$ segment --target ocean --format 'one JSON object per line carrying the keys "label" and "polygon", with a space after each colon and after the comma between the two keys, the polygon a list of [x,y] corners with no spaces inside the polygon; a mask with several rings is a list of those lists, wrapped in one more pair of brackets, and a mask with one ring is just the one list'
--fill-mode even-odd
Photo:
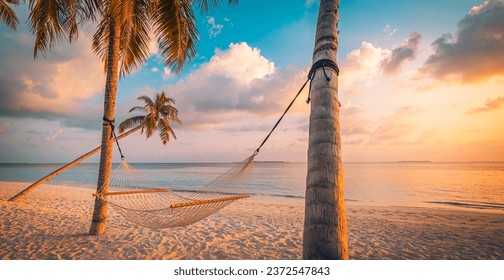
{"label": "ocean", "polygon": [[[444,163],[422,162],[399,162],[395,163],[344,163],[345,185],[345,197],[348,204],[354,204],[374,206],[411,206],[416,207],[462,209],[504,214],[504,163]],[[221,175],[235,164],[228,163],[133,163],[131,165],[144,175],[146,185],[167,186],[174,190],[194,191]],[[252,184],[252,193],[272,199],[300,199],[304,198],[307,163],[255,162]],[[26,181],[28,185],[58,168],[62,164],[10,164],[2,163],[0,167],[0,181]],[[50,181],[50,184],[92,188],[96,188],[98,164],[85,163],[78,165]]]}

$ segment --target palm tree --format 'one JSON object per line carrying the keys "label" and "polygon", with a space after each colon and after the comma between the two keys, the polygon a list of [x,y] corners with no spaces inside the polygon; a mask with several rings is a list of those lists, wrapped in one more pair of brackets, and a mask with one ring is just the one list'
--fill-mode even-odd
{"label": "palm tree", "polygon": [[0,0],[0,20],[1,20],[10,28],[14,30],[16,30],[19,20],[16,14],[8,4],[11,4],[17,6],[19,5],[19,0]]}
{"label": "palm tree", "polygon": [[[99,19],[98,28],[93,38],[93,51],[103,59],[106,79],[101,150],[97,189],[107,192],[112,163],[112,140],[110,136],[112,131],[112,124],[114,120],[117,85],[118,79],[141,66],[149,55],[148,49],[149,33],[152,27],[156,36],[161,54],[166,64],[176,72],[180,72],[187,61],[193,58],[196,52],[195,44],[199,38],[195,25],[194,6],[205,12],[210,7],[218,5],[223,0],[108,0],[104,1],[92,0],[30,0],[30,14],[29,18],[31,31],[36,34],[34,53],[36,58],[38,52],[46,52],[62,39],[75,40],[78,34],[78,26],[90,20]],[[106,201],[96,198],[90,231],[91,235],[103,234],[105,230],[107,207]],[[237,3],[237,0],[228,0],[229,4]]]}
{"label": "palm tree", "polygon": [[[131,109],[130,112],[135,111],[140,111],[148,114],[146,115],[133,117],[126,120],[121,123],[119,129],[120,135],[116,137],[119,140],[128,136],[141,129],[142,134],[145,129],[147,138],[151,136],[155,130],[159,130],[159,135],[162,141],[165,146],[169,141],[171,136],[176,140],[176,136],[171,127],[169,122],[181,123],[178,117],[178,111],[174,106],[175,100],[166,96],[164,92],[156,95],[156,100],[154,101],[147,96],[142,96],[137,99],[143,101],[147,104],[143,107],[138,106]],[[8,200],[14,202],[20,201],[23,197],[27,195],[40,185],[55,177],[95,154],[101,150],[101,146],[99,146],[69,163],[61,167],[40,179],[35,182]]]}
{"label": "palm tree", "polygon": [[120,124],[119,131],[121,133],[131,128],[136,129],[141,129],[141,134],[145,131],[146,139],[152,136],[154,132],[158,130],[160,138],[165,146],[169,141],[171,136],[176,140],[176,136],[170,125],[171,122],[181,123],[178,117],[178,111],[174,106],[175,100],[166,96],[165,92],[161,92],[156,95],[156,98],[154,102],[150,97],[143,95],[136,99],[142,101],[146,104],[143,106],[138,106],[131,108],[129,112],[137,111],[147,114],[132,117],[127,119]]}
{"label": "palm tree", "polygon": [[[318,70],[315,74],[312,85],[310,122],[309,130],[308,166],[305,208],[305,217],[303,237],[303,259],[348,259],[347,222],[344,204],[344,182],[341,149],[340,127],[339,122],[338,82],[336,71],[326,71],[331,81],[326,80],[323,71]],[[328,59],[336,63],[337,59],[338,37],[338,22],[339,0],[321,0],[318,18],[313,58],[314,63],[323,59]]]}

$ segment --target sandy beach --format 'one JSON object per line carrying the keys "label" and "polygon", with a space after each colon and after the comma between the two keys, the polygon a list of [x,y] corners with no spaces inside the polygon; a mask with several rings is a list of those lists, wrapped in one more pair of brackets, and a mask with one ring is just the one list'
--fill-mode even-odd
{"label": "sandy beach", "polygon": [[[18,204],[5,201],[24,187],[26,183],[0,182],[0,259],[8,260],[19,259],[215,259],[301,259],[304,202],[299,199],[285,199],[274,201],[260,197],[255,197],[235,203],[212,216],[185,228],[156,230],[139,227],[126,221],[110,208],[106,234],[99,236],[88,236],[88,232],[93,204],[93,190],[73,187],[46,185],[40,187]],[[374,207],[353,205],[348,203],[349,247],[351,259],[504,259],[504,215],[466,211],[403,207]]]}

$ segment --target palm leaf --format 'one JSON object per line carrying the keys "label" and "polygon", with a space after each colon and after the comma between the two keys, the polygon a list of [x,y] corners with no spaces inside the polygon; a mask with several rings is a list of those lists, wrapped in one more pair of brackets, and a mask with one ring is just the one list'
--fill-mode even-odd
{"label": "palm leaf", "polygon": [[175,140],[176,138],[176,136],[169,123],[166,119],[160,119],[158,123],[158,125],[159,135],[162,141],[165,145],[169,142],[170,138],[170,134],[172,135]]}
{"label": "palm leaf", "polygon": [[100,8],[103,1],[93,0],[30,0],[29,3],[30,12],[28,20],[30,30],[35,34],[34,57],[39,53],[46,53],[58,43],[64,39],[71,41],[77,38],[78,32],[78,25],[83,24],[86,20],[93,19],[95,14]]}
{"label": "palm leaf", "polygon": [[167,134],[167,129],[164,125],[162,121],[159,121],[158,124],[159,136],[161,139],[163,144],[165,145],[170,141],[168,132]]}
{"label": "palm leaf", "polygon": [[160,114],[164,117],[163,118],[170,120],[169,121],[175,122],[181,124],[181,122],[179,118],[178,117],[178,110],[174,107],[170,105],[166,105],[160,110]]}
{"label": "palm leaf", "polygon": [[[195,5],[204,13],[208,12],[209,9],[212,9],[217,7],[222,0],[195,0],[193,5]],[[237,4],[238,2],[238,0],[228,0],[229,5],[233,4]]]}
{"label": "palm leaf", "polygon": [[120,76],[123,76],[142,66],[149,56],[149,43],[150,39],[149,34],[150,28],[149,11],[150,1],[146,0],[130,0],[128,1],[121,1],[117,13],[121,15],[121,33],[120,50],[122,59],[120,69]]}
{"label": "palm leaf", "polygon": [[29,25],[30,29],[36,36],[35,41],[34,54],[35,58],[39,52],[46,53],[50,48],[54,47],[56,41],[60,41],[64,35],[63,29],[63,25],[66,20],[58,0],[48,0],[44,1],[40,0],[30,0],[29,7],[30,5]]}
{"label": "palm leaf", "polygon": [[108,62],[108,51],[110,38],[110,34],[112,19],[110,14],[104,14],[101,20],[98,25],[96,32],[93,36],[92,45],[93,52],[103,61],[104,65],[104,71],[107,72]]}
{"label": "palm leaf", "polygon": [[15,0],[0,0],[0,20],[2,20],[7,26],[13,30],[16,30],[19,19],[14,11],[8,4],[19,5],[19,1]]}
{"label": "palm leaf", "polygon": [[165,65],[169,67],[175,72],[180,72],[187,61],[195,57],[196,51],[196,43],[198,39],[198,33],[195,26],[195,17],[191,5],[193,0],[158,0],[157,4],[154,9],[152,16],[159,47],[161,54],[165,61]]}
{"label": "palm leaf", "polygon": [[130,118],[129,118],[122,122],[119,126],[119,132],[122,133],[128,129],[136,127],[144,123],[145,121],[145,116],[135,116]]}
{"label": "palm leaf", "polygon": [[145,95],[138,97],[137,100],[142,101],[145,103],[145,108],[153,106],[155,106],[154,101],[149,97]]}
{"label": "palm leaf", "polygon": [[140,106],[136,106],[134,107],[129,110],[130,113],[134,111],[138,111],[146,113],[147,111],[145,107]]}
{"label": "palm leaf", "polygon": [[152,136],[153,132],[157,130],[156,121],[156,116],[153,114],[148,114],[150,115],[145,118],[147,118],[145,128],[146,138],[150,138]]}

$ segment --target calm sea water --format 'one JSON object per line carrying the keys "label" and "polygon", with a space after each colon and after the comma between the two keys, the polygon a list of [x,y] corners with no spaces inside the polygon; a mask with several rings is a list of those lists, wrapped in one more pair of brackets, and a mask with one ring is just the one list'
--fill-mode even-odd
{"label": "calm sea water", "polygon": [[[405,206],[470,209],[479,211],[504,213],[504,163],[345,163],[344,167],[345,175],[345,195],[349,204],[384,206]],[[210,163],[152,163],[131,164],[150,181],[145,184],[171,187],[175,190],[195,190],[227,171],[234,164]],[[254,165],[253,193],[263,196],[275,197],[300,198],[304,197],[306,171],[307,167],[305,163],[265,163],[259,162]],[[51,172],[60,166],[59,164],[0,164],[0,181],[23,181],[32,182]],[[80,164],[49,182],[64,185],[94,188],[97,180],[97,164]]]}

